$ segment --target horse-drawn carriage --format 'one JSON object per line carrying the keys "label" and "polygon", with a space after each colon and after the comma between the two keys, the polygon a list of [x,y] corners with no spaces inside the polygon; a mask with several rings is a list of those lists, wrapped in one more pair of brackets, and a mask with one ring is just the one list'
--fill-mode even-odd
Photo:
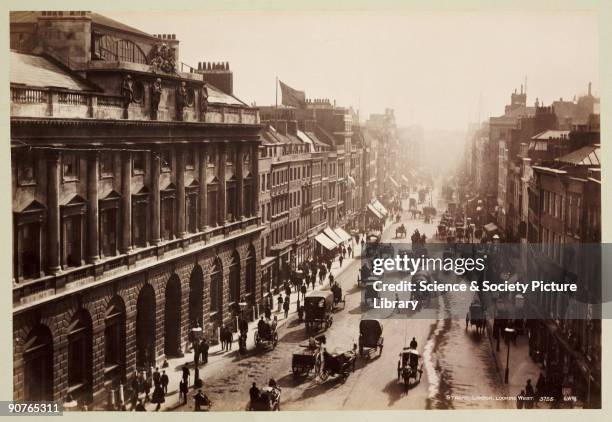
{"label": "horse-drawn carriage", "polygon": [[346,305],[346,295],[343,296],[342,291],[342,289],[338,283],[334,283],[331,288],[331,290],[333,294],[333,298],[334,310],[342,304],[343,309]]}
{"label": "horse-drawn carriage", "polygon": [[364,288],[362,295],[362,305],[369,305],[369,303],[374,301],[374,299],[379,299],[379,293],[375,290],[373,286],[376,281],[381,279],[378,277],[369,277],[364,280],[362,280],[362,284]]}
{"label": "horse-drawn carriage", "polygon": [[292,357],[292,371],[294,378],[303,377],[308,376],[312,370],[315,377],[318,375],[322,362],[322,346],[325,342],[325,336],[323,335],[316,338],[311,337],[307,342],[299,345],[303,348],[301,352],[294,353]]}
{"label": "horse-drawn carriage", "polygon": [[313,291],[308,293],[304,299],[305,325],[307,332],[314,330],[320,330],[323,325],[326,329],[332,324],[333,320],[332,314],[334,307],[334,293],[331,291]]}
{"label": "horse-drawn carriage", "polygon": [[370,319],[360,320],[359,331],[359,353],[361,357],[365,357],[366,348],[369,356],[372,349],[379,351],[379,355],[382,355],[384,337],[382,335],[383,329],[382,325],[378,320]]}
{"label": "horse-drawn carriage", "polygon": [[278,386],[274,385],[269,385],[261,389],[257,398],[253,398],[248,404],[247,409],[253,411],[280,411],[280,400],[281,390]]}
{"label": "horse-drawn carriage", "polygon": [[466,331],[468,327],[468,322],[471,327],[475,327],[478,335],[484,332],[485,324],[485,319],[484,310],[481,304],[477,303],[472,303],[470,306],[469,311],[466,317]]}
{"label": "horse-drawn carriage", "polygon": [[399,358],[397,372],[398,380],[403,382],[406,393],[410,387],[410,379],[414,380],[413,384],[421,381],[420,380],[423,372],[423,363],[420,362],[420,356],[416,349],[405,347],[399,355]]}
{"label": "horse-drawn carriage", "polygon": [[340,376],[344,382],[355,368],[356,356],[354,348],[350,350],[340,353],[328,353],[325,348],[322,353],[323,358],[321,360],[322,364],[318,371],[318,375],[321,380],[324,381],[330,376]]}
{"label": "horse-drawn carriage", "polygon": [[395,238],[400,238],[400,236],[405,239],[407,235],[407,231],[404,225],[405,224],[402,224],[396,228],[395,231]]}
{"label": "horse-drawn carriage", "polygon": [[259,348],[266,346],[270,347],[275,348],[278,342],[278,334],[276,324],[273,322],[269,322],[261,319],[258,324],[258,328],[255,330],[254,337],[256,347]]}

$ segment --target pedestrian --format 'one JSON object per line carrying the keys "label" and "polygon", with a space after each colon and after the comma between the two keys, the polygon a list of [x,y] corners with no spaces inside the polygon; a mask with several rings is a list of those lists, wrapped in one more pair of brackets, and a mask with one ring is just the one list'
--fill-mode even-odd
{"label": "pedestrian", "polygon": [[146,409],[143,403],[142,399],[138,399],[137,406],[136,404],[135,411],[146,411]]}
{"label": "pedestrian", "polygon": [[251,401],[251,406],[252,406],[259,400],[260,392],[254,381],[252,384],[252,386],[249,390],[250,399]]}
{"label": "pedestrian", "polygon": [[131,399],[132,409],[136,409],[135,408],[137,404],[138,396],[140,388],[139,379],[138,373],[135,373],[133,378],[131,382],[131,386],[132,394]]}
{"label": "pedestrian", "polygon": [[540,373],[540,374],[536,383],[536,399],[538,399],[541,397],[546,395],[546,379],[543,373]]}
{"label": "pedestrian", "polygon": [[285,292],[286,296],[290,296],[292,292],[290,285],[287,283],[285,287]]}
{"label": "pedestrian", "polygon": [[168,390],[169,378],[164,369],[160,378],[160,381],[164,394],[167,394]]}
{"label": "pedestrian", "polygon": [[183,404],[187,404],[188,385],[187,384],[185,380],[186,379],[181,379],[180,383],[179,384],[179,401],[180,401],[182,397],[183,400]]}
{"label": "pedestrian", "polygon": [[144,385],[145,398],[145,402],[150,401],[150,391],[152,387],[151,378],[147,377],[145,380]]}
{"label": "pedestrian", "polygon": [[342,264],[344,258],[344,254],[342,255],[340,255],[339,258],[339,264],[341,268]]}
{"label": "pedestrian", "polygon": [[516,402],[517,409],[522,409],[524,405],[524,401],[525,391],[523,390],[521,390],[519,394],[517,396],[517,404]]}
{"label": "pedestrian", "polygon": [[319,274],[319,284],[321,285],[323,284],[323,280],[325,275],[325,271],[324,273],[323,269],[320,269]]}
{"label": "pedestrian", "polygon": [[[363,257],[363,251],[365,247],[365,241],[363,238],[360,243],[361,245],[362,255]],[[365,236],[364,237],[365,239]]]}
{"label": "pedestrian", "polygon": [[467,331],[470,318],[469,317],[469,312],[466,313],[465,324],[465,330]]}
{"label": "pedestrian", "polygon": [[161,407],[161,404],[165,402],[165,399],[163,390],[160,384],[159,384],[155,386],[153,393],[152,399],[152,403],[156,403],[157,405],[155,409],[155,411],[159,411]]}
{"label": "pedestrian", "polygon": [[199,348],[200,348],[203,365],[208,363],[209,342],[204,337],[201,341]]}
{"label": "pedestrian", "polygon": [[[305,282],[303,282],[301,288],[302,299],[303,297],[304,299],[307,292],[307,287]],[[298,295],[298,299],[299,301],[299,297]]]}
{"label": "pedestrian", "polygon": [[413,337],[410,343],[410,349],[416,350],[418,346],[418,344],[415,337]]}
{"label": "pedestrian", "polygon": [[225,326],[222,326],[220,329],[220,338],[222,349],[222,351],[225,351],[226,335],[225,330]]}
{"label": "pedestrian", "polygon": [[279,294],[277,301],[278,307],[277,312],[280,313],[281,311],[282,306],[284,301],[283,300],[282,294]]}
{"label": "pedestrian", "polygon": [[531,379],[527,379],[527,382],[525,388],[525,397],[526,401],[525,406],[526,409],[530,409],[533,408],[534,404],[534,397],[535,395],[533,387],[531,383]]}
{"label": "pedestrian", "polygon": [[271,319],[271,312],[270,307],[266,305],[265,310],[264,308],[264,313],[265,317],[267,320]]}
{"label": "pedestrian", "polygon": [[288,317],[289,310],[290,304],[289,296],[286,296],[285,299],[285,303],[284,301],[283,307],[285,319],[289,318]]}
{"label": "pedestrian", "polygon": [[348,253],[350,258],[353,258],[353,249],[351,245],[349,245],[348,248]]}
{"label": "pedestrian", "polygon": [[316,274],[313,273],[311,276],[312,291],[313,290],[315,289],[316,278]]}
{"label": "pedestrian", "polygon": [[333,274],[330,273],[329,276],[330,288],[334,283],[334,278]]}
{"label": "pedestrian", "polygon": [[156,367],[154,372],[153,373],[153,380],[154,386],[158,386],[160,383],[161,373],[160,375],[159,369],[160,368]]}
{"label": "pedestrian", "polygon": [[200,356],[201,354],[199,348],[199,342],[198,344],[197,340],[194,340],[193,346],[194,354],[194,366],[197,368],[199,366]]}
{"label": "pedestrian", "polygon": [[210,401],[206,394],[202,393],[203,392],[200,388],[195,396],[194,394],[194,410],[197,411],[201,411],[203,406],[207,406],[210,405]]}
{"label": "pedestrian", "polygon": [[185,382],[187,386],[189,386],[190,376],[190,371],[186,363],[182,368],[182,378]]}

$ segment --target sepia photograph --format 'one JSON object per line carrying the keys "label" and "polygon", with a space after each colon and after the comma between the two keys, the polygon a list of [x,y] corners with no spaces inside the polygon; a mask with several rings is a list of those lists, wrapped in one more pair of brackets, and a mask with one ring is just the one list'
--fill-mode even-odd
{"label": "sepia photograph", "polygon": [[134,5],[132,10],[17,10],[8,12],[9,51],[4,51],[10,80],[10,173],[11,215],[3,215],[12,253],[12,308],[3,315],[12,327],[12,384],[12,402],[58,403],[64,411],[195,412],[377,410],[602,409],[602,250],[602,153],[600,135],[600,17],[590,10],[465,11],[248,9],[160,10]]}

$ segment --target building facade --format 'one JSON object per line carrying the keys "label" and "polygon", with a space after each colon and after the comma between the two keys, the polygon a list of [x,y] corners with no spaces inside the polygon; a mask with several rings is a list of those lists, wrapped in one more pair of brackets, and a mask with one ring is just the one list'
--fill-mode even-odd
{"label": "building facade", "polygon": [[[186,73],[177,69],[179,41],[171,34],[153,36],[93,12],[20,12],[11,14],[11,121],[14,258],[13,294],[14,396],[16,400],[64,400],[68,393],[84,402],[101,400],[108,388],[131,378],[136,369],[152,366],[171,356],[181,356],[188,344],[188,331],[196,324],[203,327],[205,336],[215,342],[220,326],[233,326],[237,314],[252,315],[263,296],[258,268],[262,255],[258,212],[259,148],[259,111],[236,98],[232,91],[232,76],[228,64],[202,64]],[[212,85],[204,68],[215,69],[220,87]]]}

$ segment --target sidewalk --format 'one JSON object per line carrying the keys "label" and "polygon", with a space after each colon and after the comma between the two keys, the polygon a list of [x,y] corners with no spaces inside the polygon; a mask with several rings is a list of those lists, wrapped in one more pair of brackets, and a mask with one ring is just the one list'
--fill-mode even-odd
{"label": "sidewalk", "polygon": [[[539,374],[544,371],[534,362],[529,354],[529,347],[527,335],[524,334],[516,337],[516,344],[510,341],[509,370],[509,381],[506,386],[508,395],[518,395],[525,387],[527,379],[531,379],[531,383],[534,389],[539,376]],[[501,383],[504,383],[508,350],[508,346],[502,335],[500,339],[500,349],[497,353],[497,341],[493,335],[492,321],[487,318],[487,331],[490,342],[491,348],[496,364]]]}
{"label": "sidewalk", "polygon": [[[187,363],[190,370],[190,384],[189,398],[187,406],[191,410],[194,406],[192,396],[198,391],[193,387],[194,377],[194,354],[190,351],[180,358],[168,358],[168,368],[159,368],[160,373],[164,369],[169,378],[169,385],[165,400],[161,407],[161,411],[173,410],[183,406],[183,401],[179,402],[178,386],[182,377],[182,366]],[[202,389],[206,393],[206,380],[210,375],[214,368],[225,362],[228,357],[233,358],[238,349],[238,339],[234,332],[234,339],[231,350],[227,352],[223,351],[220,344],[210,346],[207,364],[199,366],[200,378],[204,381]],[[354,258],[345,258],[341,268],[337,257],[332,263],[331,273],[337,281],[354,260],[360,260],[361,246],[353,240],[352,245],[354,252]],[[292,291],[290,305],[289,318],[284,318],[284,311],[278,312],[274,308],[272,315],[278,317],[278,329],[282,328],[288,321],[296,316],[297,312],[296,305],[298,294]],[[253,334],[258,324],[258,320],[249,323],[249,330],[247,348],[253,349]],[[318,284],[318,277],[315,285],[315,290],[326,290],[330,289],[329,280],[327,276],[322,285]],[[157,404],[148,402],[144,405],[147,411],[154,411]],[[127,402],[127,409],[131,410],[131,404]],[[312,291],[311,285],[309,285],[308,292]]]}

